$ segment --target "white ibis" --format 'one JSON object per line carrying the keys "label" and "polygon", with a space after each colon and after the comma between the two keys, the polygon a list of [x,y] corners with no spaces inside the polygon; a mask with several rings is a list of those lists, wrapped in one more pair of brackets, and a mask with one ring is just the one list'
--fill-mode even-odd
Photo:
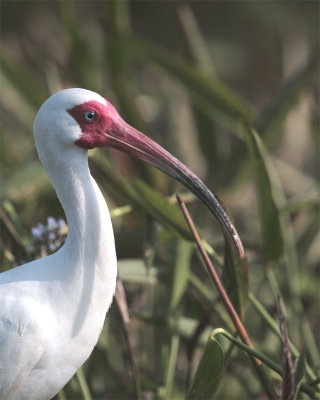
{"label": "white ibis", "polygon": [[23,265],[0,274],[0,399],[21,400],[25,399],[36,400],[50,399],[69,381],[76,371],[88,358],[97,342],[115,290],[117,269],[116,254],[112,226],[107,205],[96,183],[89,172],[87,150],[96,147],[112,147],[129,153],[153,165],[180,181],[200,198],[211,210],[218,219],[229,238],[242,253],[242,249],[235,229],[218,201],[200,180],[180,162],[160,146],[125,122],[110,103],[98,94],[84,89],[66,89],[51,96],[38,111],[34,125],[35,142],[40,159],[65,211],[69,227],[67,239],[63,247],[52,255]]}

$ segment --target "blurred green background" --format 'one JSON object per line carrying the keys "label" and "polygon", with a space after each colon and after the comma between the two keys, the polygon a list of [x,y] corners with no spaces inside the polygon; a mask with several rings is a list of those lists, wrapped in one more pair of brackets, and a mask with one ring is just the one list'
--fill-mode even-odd
{"label": "blurred green background", "polygon": [[[296,348],[292,352],[294,360],[303,352],[309,362],[304,382],[314,381],[319,373],[319,259],[319,1],[9,1],[1,0],[1,133],[0,137],[1,259],[2,270],[50,252],[46,242],[36,243],[30,228],[46,222],[48,217],[64,218],[63,211],[38,160],[33,140],[32,125],[37,109],[50,94],[67,87],[82,87],[96,91],[111,101],[128,122],[155,140],[185,163],[221,198],[231,214],[246,249],[248,260],[247,268],[223,260],[224,242],[219,226],[207,210],[178,184],[158,171],[115,151],[90,151],[91,170],[115,215],[113,219],[119,262],[119,275],[124,284],[131,321],[124,325],[116,303],[112,305],[98,346],[81,371],[59,395],[59,399],[130,399],[183,399],[203,352],[203,347],[211,330],[220,326],[235,334],[229,318],[203,267],[175,201],[175,193],[181,192],[193,217],[206,240],[217,252],[214,258],[230,297],[236,306],[255,345],[278,364],[282,364],[281,341],[278,334],[277,295],[285,302],[289,335]],[[243,351],[223,341],[225,368],[222,375],[216,374],[219,385],[213,396],[223,399],[266,398],[268,392]],[[266,368],[273,387],[277,390],[282,380]]]}

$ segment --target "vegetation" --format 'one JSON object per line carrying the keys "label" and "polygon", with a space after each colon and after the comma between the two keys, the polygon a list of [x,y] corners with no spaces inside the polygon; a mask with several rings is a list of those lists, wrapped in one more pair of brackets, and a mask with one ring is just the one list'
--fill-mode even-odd
{"label": "vegetation", "polygon": [[[56,399],[205,399],[320,398],[319,369],[319,237],[320,188],[319,183],[319,2],[228,2],[64,1],[2,1],[1,70],[1,128],[0,243],[1,271],[54,251],[61,245],[67,233],[63,211],[37,157],[32,135],[32,124],[37,109],[50,94],[66,87],[82,87],[96,91],[111,101],[128,122],[157,141],[202,177],[204,182],[218,193],[233,219],[246,249],[247,262],[239,260],[225,241],[218,224],[201,203],[177,183],[157,170],[115,151],[94,150],[89,153],[91,170],[106,198],[112,214],[119,262],[119,282],[116,298],[108,314],[100,340],[91,357]],[[244,344],[225,304],[212,282],[176,199],[175,193],[180,194],[196,225],[204,246],[255,348]]]}

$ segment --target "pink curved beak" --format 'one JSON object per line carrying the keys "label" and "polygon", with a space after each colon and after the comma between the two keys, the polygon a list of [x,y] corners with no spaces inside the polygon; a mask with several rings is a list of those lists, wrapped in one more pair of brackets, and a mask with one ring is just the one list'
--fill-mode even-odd
{"label": "pink curved beak", "polygon": [[242,243],[238,234],[233,224],[223,208],[217,199],[201,180],[181,162],[158,144],[128,124],[121,118],[117,118],[117,120],[106,134],[106,141],[102,145],[105,147],[111,147],[120,150],[136,157],[156,167],[180,182],[198,197],[210,210],[218,220],[222,228],[237,252],[240,258],[244,258],[244,251]]}

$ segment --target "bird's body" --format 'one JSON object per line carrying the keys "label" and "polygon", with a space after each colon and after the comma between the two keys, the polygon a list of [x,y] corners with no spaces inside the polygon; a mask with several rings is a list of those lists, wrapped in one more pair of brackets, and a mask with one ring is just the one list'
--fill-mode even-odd
{"label": "bird's body", "polygon": [[[112,301],[116,283],[116,257],[113,230],[107,205],[96,183],[89,172],[87,150],[96,146],[122,149],[154,165],[183,182],[197,194],[199,187],[193,188],[192,179],[196,177],[166,151],[123,121],[110,103],[96,93],[81,89],[67,89],[54,95],[46,101],[37,114],[34,127],[35,139],[39,157],[66,213],[68,224],[68,234],[66,242],[62,248],[52,255],[29,263],[0,274],[0,400],[46,400],[52,398],[70,379],[89,356],[98,340],[107,311]],[[222,209],[217,213],[223,224],[230,224]],[[208,196],[203,189],[202,199]],[[207,202],[216,201],[213,195]],[[231,229],[229,225],[225,229],[228,234]],[[212,210],[218,205],[212,204]]]}
{"label": "bird's body", "polygon": [[43,259],[37,260],[0,274],[0,399],[7,399],[48,399],[55,395],[58,389],[62,388],[90,355],[99,337],[107,310],[111,303],[116,283],[116,257],[113,232],[107,205],[98,187],[89,172],[86,151],[75,146],[70,148],[71,153],[76,149],[76,154],[69,154],[66,148],[62,157],[55,155],[55,162],[49,161],[50,169],[48,173],[66,214],[69,226],[68,238],[65,244],[58,252]]}
{"label": "bird's body", "polygon": [[[38,147],[39,154],[66,214],[69,227],[67,240],[63,247],[52,255],[29,263],[0,274],[0,399],[25,399],[40,400],[52,398],[70,379],[91,353],[97,341],[102,328],[106,313],[111,303],[116,283],[116,257],[113,232],[107,205],[96,183],[89,173],[87,151],[77,146],[72,145],[60,153],[47,146],[44,152]],[[46,144],[42,137],[36,138],[37,145]],[[46,127],[39,127],[42,133]],[[48,158],[46,151],[50,152]],[[51,122],[46,119],[46,124]]]}

